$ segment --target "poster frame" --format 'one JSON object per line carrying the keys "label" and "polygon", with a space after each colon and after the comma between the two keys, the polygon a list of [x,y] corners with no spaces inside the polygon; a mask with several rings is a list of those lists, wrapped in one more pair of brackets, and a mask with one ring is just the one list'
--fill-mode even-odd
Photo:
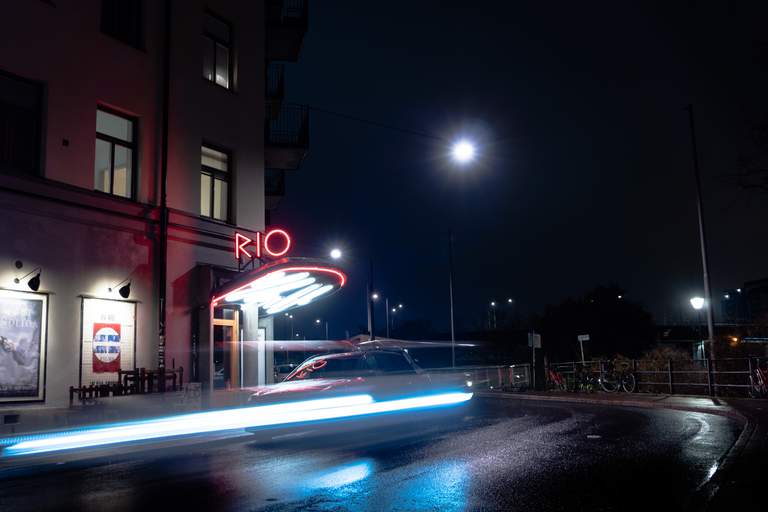
{"label": "poster frame", "polygon": [[45,402],[46,398],[47,384],[47,364],[48,330],[50,293],[46,292],[39,292],[5,288],[0,287],[0,291],[15,294],[40,296],[43,307],[43,311],[41,315],[40,355],[38,371],[38,392],[37,397],[0,397],[0,404],[11,403],[36,403]]}
{"label": "poster frame", "polygon": [[79,295],[80,301],[80,317],[79,340],[79,356],[78,387],[82,387],[83,371],[83,354],[84,340],[83,336],[84,328],[84,308],[85,300],[99,300],[115,302],[128,303],[133,304],[133,369],[137,369],[137,359],[136,355],[137,343],[138,305],[139,301],[131,300],[125,300],[84,295]]}

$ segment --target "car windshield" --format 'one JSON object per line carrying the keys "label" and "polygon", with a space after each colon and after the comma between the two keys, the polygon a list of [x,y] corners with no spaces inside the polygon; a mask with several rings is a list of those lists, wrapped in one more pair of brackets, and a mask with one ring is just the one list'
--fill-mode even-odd
{"label": "car windshield", "polygon": [[367,358],[370,366],[383,373],[415,373],[415,369],[411,363],[406,358],[403,354],[397,353],[385,353],[372,353],[368,354]]}
{"label": "car windshield", "polygon": [[359,375],[365,364],[362,356],[356,354],[351,356],[337,357],[328,357],[314,358],[307,361],[286,377],[285,381],[301,380],[332,377],[354,377]]}

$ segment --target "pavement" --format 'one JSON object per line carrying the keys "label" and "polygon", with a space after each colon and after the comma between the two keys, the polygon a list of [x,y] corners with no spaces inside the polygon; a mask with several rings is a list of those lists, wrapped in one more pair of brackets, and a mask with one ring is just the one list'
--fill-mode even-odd
{"label": "pavement", "polygon": [[[292,437],[265,442],[243,435],[196,444],[159,446],[103,455],[91,460],[63,461],[19,474],[0,475],[0,511],[84,510],[117,511],[156,508],[267,511],[298,510],[339,511],[420,510],[442,511],[465,510],[702,510],[702,494],[712,486],[720,467],[744,432],[744,423],[733,415],[687,410],[651,405],[665,402],[658,397],[641,397],[642,407],[609,402],[617,397],[537,397],[533,395],[482,393],[467,407],[447,416],[408,416],[401,429],[376,430],[319,438]],[[700,404],[720,410],[721,404]]]}

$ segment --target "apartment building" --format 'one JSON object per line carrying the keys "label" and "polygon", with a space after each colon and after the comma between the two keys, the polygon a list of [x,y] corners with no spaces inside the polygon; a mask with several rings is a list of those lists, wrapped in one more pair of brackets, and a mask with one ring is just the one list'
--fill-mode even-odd
{"label": "apartment building", "polygon": [[[267,308],[242,295],[269,267],[273,280],[295,269],[337,279],[331,284],[313,284],[311,298],[343,285],[344,278],[314,261],[298,266],[288,253],[291,240],[285,229],[267,230],[267,217],[284,193],[285,173],[299,168],[308,148],[308,109],[283,102],[283,66],[298,60],[307,26],[306,0],[18,0],[4,4],[0,53],[0,373],[0,407],[34,402],[57,407],[69,402],[69,387],[116,380],[119,370],[184,367],[184,380],[198,381],[207,389],[237,387],[270,381],[270,349],[260,341],[272,339],[272,314],[309,302],[296,299]],[[223,291],[240,290],[226,298]]]}

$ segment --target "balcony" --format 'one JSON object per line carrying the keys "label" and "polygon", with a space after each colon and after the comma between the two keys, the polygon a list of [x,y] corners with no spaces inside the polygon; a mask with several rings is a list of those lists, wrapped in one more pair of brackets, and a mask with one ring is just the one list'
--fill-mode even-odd
{"label": "balcony", "polygon": [[266,119],[265,128],[265,168],[285,170],[293,170],[299,168],[308,151],[309,141],[309,109],[306,105],[284,104],[279,108],[279,112],[275,119]]}
{"label": "balcony", "polygon": [[296,62],[299,56],[308,24],[307,0],[266,0],[266,58],[270,61],[281,61]]}
{"label": "balcony", "polygon": [[269,63],[266,72],[266,115],[268,120],[275,120],[278,118],[283,101],[285,84],[284,79],[284,65],[277,63]]}
{"label": "balcony", "polygon": [[276,209],[282,199],[285,195],[285,171],[276,169],[265,169],[265,210],[272,210]]}

